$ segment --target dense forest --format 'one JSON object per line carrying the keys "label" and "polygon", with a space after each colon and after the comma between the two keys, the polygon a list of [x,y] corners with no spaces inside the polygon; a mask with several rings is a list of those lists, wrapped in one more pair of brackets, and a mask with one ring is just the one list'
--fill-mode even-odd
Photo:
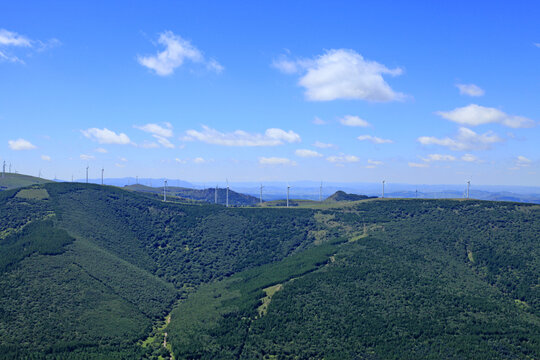
{"label": "dense forest", "polygon": [[540,358],[540,205],[495,202],[442,200],[363,200],[315,204],[310,208],[226,208],[220,205],[183,203],[178,199],[165,203],[155,197],[113,187],[72,183],[51,183],[0,192],[0,359],[100,359],[167,358],[172,351],[176,359],[253,359],[367,359],[468,358],[475,359]]}

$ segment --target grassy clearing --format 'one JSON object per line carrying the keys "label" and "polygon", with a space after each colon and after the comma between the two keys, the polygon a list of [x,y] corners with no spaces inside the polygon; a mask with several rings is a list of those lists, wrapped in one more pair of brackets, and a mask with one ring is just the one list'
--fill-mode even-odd
{"label": "grassy clearing", "polygon": [[277,284],[263,289],[263,291],[266,295],[265,297],[261,299],[262,303],[257,309],[259,316],[263,316],[267,313],[268,307],[274,294],[279,291],[283,288],[283,284]]}
{"label": "grassy clearing", "polygon": [[16,195],[17,198],[21,198],[31,200],[41,200],[48,199],[49,195],[46,189],[42,188],[31,188],[27,189],[23,189],[19,191]]}

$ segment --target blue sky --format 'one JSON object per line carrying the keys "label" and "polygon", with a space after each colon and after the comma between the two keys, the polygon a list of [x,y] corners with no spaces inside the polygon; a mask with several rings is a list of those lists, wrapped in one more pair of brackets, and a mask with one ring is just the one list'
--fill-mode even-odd
{"label": "blue sky", "polygon": [[103,166],[107,177],[163,177],[193,181],[278,181],[315,180],[334,181],[457,184],[470,179],[477,184],[540,185],[540,149],[540,5],[532,1],[461,1],[447,2],[406,1],[324,2],[305,1],[229,2],[71,1],[59,2],[4,1],[0,10],[0,158],[21,173],[61,179],[82,178],[87,164],[94,178]]}

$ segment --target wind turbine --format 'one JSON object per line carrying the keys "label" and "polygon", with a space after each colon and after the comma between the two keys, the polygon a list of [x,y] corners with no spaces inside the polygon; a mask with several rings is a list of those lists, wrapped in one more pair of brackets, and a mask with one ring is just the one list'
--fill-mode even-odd
{"label": "wind turbine", "polygon": [[319,202],[322,202],[322,180],[320,185],[319,192]]}
{"label": "wind turbine", "polygon": [[86,182],[88,185],[88,171],[89,167],[87,164],[86,171]]}
{"label": "wind turbine", "polygon": [[164,182],[164,186],[163,191],[164,200],[162,201],[166,202],[167,201],[166,196],[167,181],[165,178]]}
{"label": "wind turbine", "polygon": [[229,207],[229,183],[227,178],[226,181],[227,185],[226,192],[226,207]]}
{"label": "wind turbine", "polygon": [[215,204],[217,204],[218,192],[218,186],[216,183],[215,192]]}
{"label": "wind turbine", "polygon": [[470,191],[470,181],[467,181],[467,199],[469,199]]}
{"label": "wind turbine", "polygon": [[263,201],[262,198],[263,186],[261,182],[260,187],[260,203],[261,205]]}
{"label": "wind turbine", "polygon": [[101,185],[104,185],[103,177],[104,173],[104,169],[102,166],[101,173]]}
{"label": "wind turbine", "polygon": [[385,186],[385,180],[383,180],[382,183],[382,198],[384,198]]}
{"label": "wind turbine", "polygon": [[287,200],[286,205],[288,209],[289,206],[289,192],[291,187],[287,182]]}

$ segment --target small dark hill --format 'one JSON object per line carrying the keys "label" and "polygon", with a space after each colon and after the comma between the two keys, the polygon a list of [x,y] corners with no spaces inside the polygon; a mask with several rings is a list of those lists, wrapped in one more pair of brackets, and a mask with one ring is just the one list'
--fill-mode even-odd
{"label": "small dark hill", "polygon": [[6,190],[24,187],[32,185],[39,184],[50,183],[51,181],[42,178],[19,174],[13,173],[5,173],[4,175],[0,174],[0,190]]}
{"label": "small dark hill", "polygon": [[337,191],[332,195],[328,197],[325,201],[330,202],[351,201],[355,201],[368,199],[373,198],[377,198],[377,197],[362,195],[355,194],[349,193],[350,194],[343,192],[345,191]]}
{"label": "small dark hill", "polygon": [[[215,203],[215,188],[201,189],[196,189],[180,187],[167,187],[167,196],[172,196],[211,203]],[[252,196],[229,190],[229,205],[234,206],[249,206],[257,204],[260,200]],[[139,184],[135,185],[129,185],[124,187],[125,189],[133,191],[163,195],[163,187],[151,187]],[[217,193],[217,203],[224,205],[226,204],[226,188],[218,188]]]}

